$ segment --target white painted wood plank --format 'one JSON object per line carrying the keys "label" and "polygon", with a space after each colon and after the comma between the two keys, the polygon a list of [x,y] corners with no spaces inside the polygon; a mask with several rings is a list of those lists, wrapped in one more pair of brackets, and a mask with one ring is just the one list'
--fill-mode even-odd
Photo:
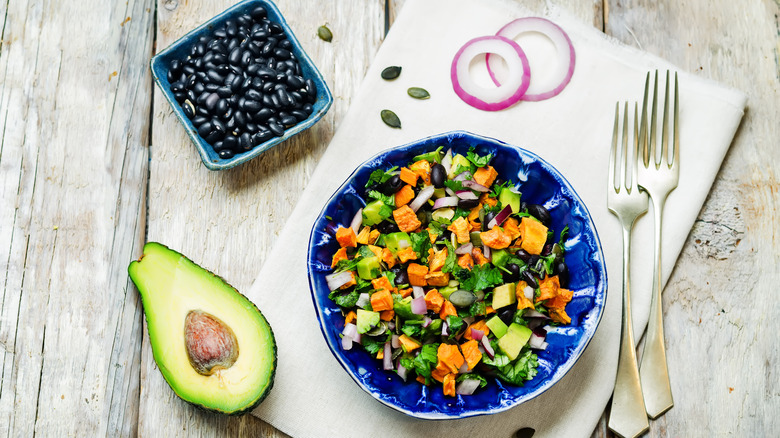
{"label": "white painted wood plank", "polygon": [[50,3],[15,1],[3,2],[3,39],[0,51],[0,237],[0,344],[0,434],[18,436],[71,434],[79,436],[132,435],[136,427],[139,377],[140,313],[136,292],[128,287],[126,263],[131,259],[144,228],[139,213],[144,194],[147,166],[146,146],[149,126],[150,76],[146,64],[152,45],[153,1],[141,0],[113,5],[97,1]]}

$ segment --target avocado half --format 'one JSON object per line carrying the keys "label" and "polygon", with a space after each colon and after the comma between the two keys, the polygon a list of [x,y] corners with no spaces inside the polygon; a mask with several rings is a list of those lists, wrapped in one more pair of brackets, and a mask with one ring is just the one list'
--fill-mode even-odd
{"label": "avocado half", "polygon": [[140,292],[154,358],[167,383],[180,398],[204,409],[232,415],[242,414],[256,407],[267,395],[272,387],[277,363],[276,344],[272,329],[260,311],[253,303],[218,276],[192,262],[181,254],[155,242],[144,245],[143,254],[139,260],[131,262],[128,269],[130,277]]}

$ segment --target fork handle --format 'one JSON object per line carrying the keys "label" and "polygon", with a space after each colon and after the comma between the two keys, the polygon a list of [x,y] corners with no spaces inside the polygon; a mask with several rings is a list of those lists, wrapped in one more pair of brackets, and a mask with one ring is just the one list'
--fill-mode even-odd
{"label": "fork handle", "polygon": [[638,372],[631,316],[629,275],[630,257],[630,238],[631,228],[623,226],[623,295],[621,340],[618,367],[608,426],[614,432],[623,438],[632,438],[640,435],[649,429],[649,425],[642,394],[642,388]]}
{"label": "fork handle", "polygon": [[655,253],[653,282],[650,315],[640,369],[640,377],[648,416],[653,419],[657,418],[673,406],[673,402],[667,365],[665,350],[663,324],[661,273],[661,246],[662,216],[666,196],[657,196],[653,198],[655,233]]}

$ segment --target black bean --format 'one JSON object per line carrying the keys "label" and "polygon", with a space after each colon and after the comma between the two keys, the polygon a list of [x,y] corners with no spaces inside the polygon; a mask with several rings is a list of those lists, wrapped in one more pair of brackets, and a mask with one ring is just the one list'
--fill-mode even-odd
{"label": "black bean", "polygon": [[298,92],[294,91],[287,92],[291,98],[295,103],[295,106],[298,107],[300,106],[304,99],[302,95]]}
{"label": "black bean", "polygon": [[524,270],[521,275],[522,279],[530,286],[535,289],[539,287],[536,279],[530,270]]}
{"label": "black bean", "polygon": [[237,111],[234,113],[234,117],[238,126],[244,127],[248,121],[244,112],[240,111]]}
{"label": "black bean", "polygon": [[218,131],[225,135],[226,132],[226,128],[224,124],[219,119],[215,118],[210,121],[215,131]]}
{"label": "black bean", "polygon": [[520,268],[517,264],[513,263],[509,263],[504,267],[510,272],[503,272],[503,278],[505,282],[517,282],[520,277]]}
{"label": "black bean", "polygon": [[223,149],[225,148],[224,143],[224,141],[216,141],[212,146],[215,151],[218,152]]}
{"label": "black bean", "polygon": [[253,63],[248,66],[246,70],[247,74],[252,75],[256,75],[258,71],[262,66],[261,65],[257,63]]}
{"label": "black bean", "polygon": [[180,92],[175,92],[173,93],[175,100],[181,104],[187,97],[186,93],[182,91],[178,91]]}
{"label": "black bean", "polygon": [[202,57],[206,52],[206,45],[202,42],[197,43],[193,48],[193,54],[198,55],[196,56]]}
{"label": "black bean", "polygon": [[250,14],[252,18],[256,20],[260,20],[266,17],[267,13],[266,9],[262,6],[258,6],[252,10]]}
{"label": "black bean", "polygon": [[184,83],[183,83],[179,81],[174,81],[176,82],[171,83],[170,87],[171,91],[175,93],[178,92],[183,92],[185,89]]}
{"label": "black bean", "polygon": [[225,125],[226,129],[230,132],[234,132],[237,128],[235,116],[232,117],[228,119]]}
{"label": "black bean", "polygon": [[216,30],[215,29],[214,36],[215,36],[219,38],[225,38],[226,36],[225,28],[223,27],[221,27]]}
{"label": "black bean", "polygon": [[380,189],[383,194],[390,196],[394,194],[403,187],[404,183],[401,179],[399,175],[394,175],[388,179],[388,180],[381,184]]}
{"label": "black bean", "polygon": [[187,99],[182,105],[182,109],[185,115],[189,118],[191,118],[195,116],[195,109],[193,104]]}
{"label": "black bean", "polygon": [[241,61],[241,58],[242,52],[240,47],[234,47],[230,52],[228,59],[229,63],[235,65],[239,65]]}
{"label": "black bean", "polygon": [[401,270],[397,272],[394,281],[395,285],[404,285],[409,284],[409,278],[406,269],[401,269]]}
{"label": "black bean", "polygon": [[286,39],[282,39],[277,45],[279,47],[283,49],[289,50],[292,49],[292,42]]}
{"label": "black bean", "polygon": [[212,131],[213,130],[211,122],[207,122],[202,124],[198,127],[198,134],[202,137],[207,137]]}
{"label": "black bean", "polygon": [[435,188],[440,188],[444,187],[444,183],[447,178],[447,172],[443,165],[437,163],[432,166],[431,171],[431,181]]}
{"label": "black bean", "polygon": [[263,121],[267,121],[274,114],[272,110],[268,108],[262,108],[262,109],[255,113],[253,117],[253,120],[261,122]]}
{"label": "black bean", "polygon": [[272,34],[281,34],[284,32],[282,27],[278,24],[274,23],[270,23],[272,24],[269,24],[268,29]]}
{"label": "black bean", "polygon": [[220,100],[219,95],[215,93],[209,93],[208,96],[205,101],[205,105],[208,110],[209,111],[213,111]]}
{"label": "black bean", "polygon": [[227,61],[227,57],[222,53],[218,52],[215,50],[212,52],[216,54],[214,55],[213,59],[213,62],[218,65],[222,65],[226,63]]}
{"label": "black bean", "polygon": [[216,90],[220,88],[218,84],[212,83],[206,83],[204,86],[204,90],[206,91],[213,92],[211,93],[216,92]]}
{"label": "black bean", "polygon": [[541,252],[542,257],[543,256],[546,256],[550,254],[552,251],[554,243],[546,243],[543,248]]}
{"label": "black bean", "polygon": [[250,24],[252,20],[252,19],[248,14],[244,14],[240,16],[239,16],[237,20],[239,26],[246,26]]}
{"label": "black bean", "polygon": [[306,112],[310,114],[313,112],[313,106],[309,103],[305,103],[307,104],[302,105],[301,109]]}
{"label": "black bean", "polygon": [[208,70],[207,73],[208,78],[212,83],[217,84],[222,84],[226,77],[220,74],[215,70]]}
{"label": "black bean", "polygon": [[[194,102],[196,101],[196,97],[195,93],[191,90],[187,90],[186,94],[187,98],[188,99],[192,102]],[[193,109],[194,111],[194,108]]]}
{"label": "black bean", "polygon": [[196,100],[196,103],[200,106],[206,105],[205,104],[206,100],[211,94],[211,92],[206,92],[204,87],[204,91],[200,94],[198,96]]}
{"label": "black bean", "polygon": [[222,159],[227,159],[231,158],[235,155],[232,149],[223,149],[218,152],[219,157]]}
{"label": "black bean", "polygon": [[256,41],[251,41],[246,46],[247,49],[251,52],[254,57],[260,57],[262,53],[261,51],[261,47],[258,45]]}
{"label": "black bean", "polygon": [[231,135],[226,135],[223,141],[223,144],[224,148],[233,149],[237,146],[238,142],[238,140],[235,136]]}
{"label": "black bean", "polygon": [[230,120],[233,117],[234,111],[232,107],[230,107],[228,101],[225,99],[221,101],[225,101],[227,106],[225,111],[220,113],[217,109],[217,115],[224,121]]}
{"label": "black bean", "polygon": [[297,110],[293,110],[289,113],[299,121],[302,121],[308,118],[308,114],[304,111],[295,109]]}
{"label": "black bean", "polygon": [[559,262],[554,267],[554,274],[558,276],[559,280],[560,286],[564,288],[568,288],[569,284],[570,276],[569,270],[567,266],[564,262]]}
{"label": "black bean", "polygon": [[204,123],[209,121],[209,118],[200,116],[196,116],[191,119],[191,121],[194,126],[198,127]]}
{"label": "black bean", "polygon": [[260,28],[252,33],[252,38],[256,40],[257,41],[255,42],[264,40],[270,35],[266,28],[264,29]]}
{"label": "black bean", "polygon": [[229,97],[233,94],[232,90],[228,87],[226,86],[222,86],[224,87],[219,87],[216,91],[216,92],[220,97],[225,98]]}
{"label": "black bean", "polygon": [[270,82],[264,82],[261,88],[261,90],[263,93],[267,93],[274,89],[274,83],[269,81]]}
{"label": "black bean", "polygon": [[290,75],[286,77],[286,81],[289,86],[294,88],[295,89],[299,89],[304,87],[305,85],[304,79],[302,77],[295,75]]}
{"label": "black bean", "polygon": [[182,68],[182,73],[186,74],[188,76],[194,75],[196,73],[196,69],[191,65],[184,65]]}
{"label": "black bean", "polygon": [[548,210],[544,207],[540,205],[536,204],[528,204],[527,207],[529,214],[537,219],[544,225],[548,227],[551,223],[551,217]]}
{"label": "black bean", "polygon": [[496,213],[492,212],[492,211],[485,214],[482,223],[482,227],[483,231],[488,231],[488,224],[491,220],[495,218],[496,214]]}
{"label": "black bean", "polygon": [[176,82],[177,78],[178,78],[180,73],[178,72],[174,72],[173,70],[169,70],[167,74],[167,79],[169,83],[171,83]]}
{"label": "black bean", "polygon": [[246,77],[242,83],[241,88],[243,90],[245,90],[251,88],[252,82],[252,78],[250,77]]}
{"label": "black bean", "polygon": [[257,70],[256,76],[260,78],[267,79],[274,78],[276,75],[276,71],[270,68],[266,67],[265,68],[261,68]]}
{"label": "black bean", "polygon": [[499,309],[495,309],[498,316],[507,326],[511,324],[516,310],[516,305],[508,305],[510,306],[505,306]]}
{"label": "black bean", "polygon": [[279,124],[279,120],[277,116],[278,115],[274,115],[270,117],[269,117],[267,121],[266,120],[266,125],[269,123],[274,123]]}
{"label": "black bean", "polygon": [[274,56],[278,59],[289,59],[292,53],[288,50],[280,48],[275,48],[273,52]]}
{"label": "black bean", "polygon": [[377,225],[377,229],[383,234],[388,234],[400,231],[398,227],[395,223],[387,221],[383,221]]}
{"label": "black bean", "polygon": [[236,24],[232,22],[228,22],[230,23],[226,23],[226,33],[228,37],[232,37],[236,36],[238,30]]}
{"label": "black bean", "polygon": [[184,84],[185,88],[190,89],[191,89],[198,83],[198,79],[196,75],[192,74],[193,75],[189,75],[185,83]]}
{"label": "black bean", "polygon": [[234,93],[238,92],[241,88],[242,83],[244,82],[244,78],[238,75],[236,75],[234,79],[229,85],[229,86]]}
{"label": "black bean", "polygon": [[278,136],[282,136],[284,132],[284,128],[278,124],[276,123],[270,123],[269,121],[268,128],[274,135]]}
{"label": "black bean", "polygon": [[210,116],[210,114],[208,110],[204,107],[202,106],[198,106],[196,109],[196,114],[204,116]]}
{"label": "black bean", "polygon": [[284,107],[289,107],[293,105],[294,103],[290,97],[284,90],[280,89],[275,94],[279,101],[281,106]]}
{"label": "black bean", "polygon": [[242,108],[250,112],[255,112],[259,111],[262,107],[261,103],[257,101],[246,99]]}
{"label": "black bean", "polygon": [[274,135],[268,130],[263,128],[258,131],[253,137],[253,141],[254,141],[256,145],[258,145],[273,138]]}
{"label": "black bean", "polygon": [[174,75],[177,76],[181,73],[182,69],[182,64],[181,60],[175,59],[170,62],[169,67],[169,72],[173,72]]}
{"label": "black bean", "polygon": [[243,149],[244,150],[250,150],[252,146],[251,141],[251,136],[248,132],[244,132],[239,138],[239,148]]}
{"label": "black bean", "polygon": [[248,89],[245,93],[246,98],[251,100],[260,101],[262,100],[263,94],[258,91],[254,89]]}
{"label": "black bean", "polygon": [[316,98],[317,94],[317,88],[312,79],[306,79],[305,81],[306,87],[305,89],[310,98]]}
{"label": "black bean", "polygon": [[217,131],[212,131],[209,135],[204,138],[207,142],[212,144],[222,138],[224,134]]}
{"label": "black bean", "polygon": [[479,204],[479,200],[477,199],[460,199],[458,202],[458,207],[464,210],[470,210],[478,206]]}
{"label": "black bean", "polygon": [[294,125],[298,122],[297,118],[296,118],[292,116],[288,116],[284,117],[281,117],[280,120],[281,124],[285,126],[286,127],[290,127]]}
{"label": "black bean", "polygon": [[211,50],[209,50],[203,57],[203,62],[208,64],[212,62],[215,54],[215,52]]}
{"label": "black bean", "polygon": [[252,53],[248,50],[244,50],[241,56],[241,64],[243,67],[247,67],[252,61],[253,57]]}
{"label": "black bean", "polygon": [[260,130],[260,126],[254,123],[247,123],[246,127],[246,131],[247,131],[252,134]]}
{"label": "black bean", "polygon": [[268,55],[272,55],[275,48],[275,40],[271,38],[266,42],[263,45],[261,49],[261,55],[268,56]]}

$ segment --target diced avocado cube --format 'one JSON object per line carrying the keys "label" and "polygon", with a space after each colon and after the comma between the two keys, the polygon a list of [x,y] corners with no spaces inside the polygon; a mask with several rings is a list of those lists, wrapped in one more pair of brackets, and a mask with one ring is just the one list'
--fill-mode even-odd
{"label": "diced avocado cube", "polygon": [[501,351],[512,361],[516,359],[522,349],[526,344],[530,338],[532,332],[528,327],[520,325],[516,323],[511,323],[503,337],[498,339],[498,345]]}
{"label": "diced avocado cube", "polygon": [[447,196],[447,194],[445,190],[445,188],[435,188],[433,194],[433,198],[441,198]]}
{"label": "diced avocado cube", "polygon": [[453,218],[455,213],[454,209],[450,208],[440,208],[433,211],[431,216],[433,220],[441,222],[443,218],[443,220],[449,221]]}
{"label": "diced avocado cube", "polygon": [[469,236],[470,242],[474,246],[478,247],[482,247],[483,243],[480,236],[480,232],[470,232]]}
{"label": "diced avocado cube", "polygon": [[357,317],[356,319],[357,331],[362,334],[368,332],[374,327],[378,325],[380,320],[380,316],[379,312],[369,311],[362,309],[357,309]]}
{"label": "diced avocado cube", "polygon": [[505,250],[494,250],[491,252],[492,256],[491,260],[493,264],[498,267],[505,267],[511,255]]}
{"label": "diced avocado cube", "polygon": [[512,189],[508,187],[503,187],[499,194],[499,202],[504,206],[510,205],[512,210],[512,214],[516,214],[520,212],[521,193],[517,192]]}
{"label": "diced avocado cube", "polygon": [[453,158],[451,168],[447,175],[456,176],[464,171],[468,171],[472,173],[472,175],[475,170],[475,166],[464,156],[457,153]]}
{"label": "diced avocado cube", "polygon": [[415,314],[411,311],[411,305],[412,297],[410,296],[403,298],[399,295],[394,295],[394,309],[393,309],[398,316],[404,319],[423,319],[423,315],[419,315]]}
{"label": "diced avocado cube", "polygon": [[446,286],[448,287],[443,287],[437,290],[439,291],[439,292],[445,299],[449,300],[450,295],[454,292],[458,290],[458,287],[454,286]]}
{"label": "diced avocado cube", "polygon": [[495,336],[498,340],[499,339],[504,336],[508,328],[506,324],[496,315],[487,320],[486,321],[486,325]]}
{"label": "diced avocado cube", "polygon": [[417,162],[418,161],[425,160],[434,163],[432,162],[440,163],[442,159],[443,155],[441,151],[444,147],[440,147],[433,151],[424,154],[418,155],[413,158],[413,161]]}
{"label": "diced avocado cube", "polygon": [[377,278],[381,272],[381,266],[379,258],[375,256],[367,257],[362,259],[357,262],[357,270],[359,277],[365,280],[369,280]]}
{"label": "diced avocado cube", "polygon": [[493,296],[492,307],[496,310],[512,304],[516,303],[515,283],[507,283],[502,285],[495,288],[493,292]]}
{"label": "diced avocado cube", "polygon": [[380,200],[376,200],[367,204],[363,209],[362,213],[363,221],[363,225],[370,226],[380,223],[392,215],[392,208],[386,205]]}
{"label": "diced avocado cube", "polygon": [[409,235],[405,232],[396,232],[385,235],[384,240],[385,246],[394,254],[403,249],[411,246],[411,240]]}

